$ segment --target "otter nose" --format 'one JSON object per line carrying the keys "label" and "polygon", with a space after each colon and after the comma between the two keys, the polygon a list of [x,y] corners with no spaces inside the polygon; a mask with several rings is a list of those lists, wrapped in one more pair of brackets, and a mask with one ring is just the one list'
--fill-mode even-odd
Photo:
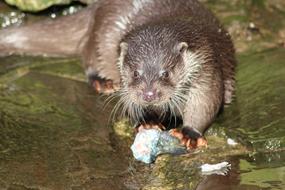
{"label": "otter nose", "polygon": [[145,101],[150,102],[156,99],[156,91],[154,90],[150,90],[152,91],[147,91],[143,92],[143,98]]}

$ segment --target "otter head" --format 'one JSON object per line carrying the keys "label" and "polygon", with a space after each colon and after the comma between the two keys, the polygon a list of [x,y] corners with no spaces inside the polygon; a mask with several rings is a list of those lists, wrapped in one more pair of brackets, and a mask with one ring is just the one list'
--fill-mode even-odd
{"label": "otter head", "polygon": [[138,115],[142,109],[146,107],[161,108],[178,107],[185,99],[185,88],[184,84],[188,82],[189,75],[192,72],[189,63],[195,65],[195,63],[190,59],[194,58],[188,47],[186,42],[175,39],[170,36],[166,36],[158,35],[159,36],[148,35],[149,33],[140,33],[123,41],[120,45],[120,55],[118,64],[121,75],[121,101],[127,111],[136,112],[134,115]]}

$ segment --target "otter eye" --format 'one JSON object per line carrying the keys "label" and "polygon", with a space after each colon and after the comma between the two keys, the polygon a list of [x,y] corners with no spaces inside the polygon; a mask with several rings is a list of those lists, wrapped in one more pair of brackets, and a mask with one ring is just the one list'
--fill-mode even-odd
{"label": "otter eye", "polygon": [[134,78],[137,79],[140,77],[140,72],[136,70],[135,70],[133,74]]}
{"label": "otter eye", "polygon": [[161,76],[163,79],[167,79],[169,76],[169,72],[167,71],[162,71]]}

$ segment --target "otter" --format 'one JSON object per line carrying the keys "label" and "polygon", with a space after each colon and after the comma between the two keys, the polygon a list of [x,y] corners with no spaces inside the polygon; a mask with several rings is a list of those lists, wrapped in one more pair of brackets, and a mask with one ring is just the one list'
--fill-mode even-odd
{"label": "otter", "polygon": [[203,134],[212,123],[224,105],[231,103],[234,92],[236,59],[234,47],[229,34],[223,27],[215,16],[197,0],[98,0],[94,4],[74,15],[59,18],[53,21],[49,20],[15,28],[10,28],[0,31],[0,55],[18,53],[38,55],[61,56],[77,55],[81,57],[88,78],[97,90],[104,92],[117,91],[120,96],[119,104],[115,107],[127,114],[138,126],[146,124],[148,119],[155,123],[161,123],[165,119],[171,123],[169,118],[177,118],[183,126],[180,134],[173,134],[181,137],[187,146],[190,146],[190,140],[203,138]]}

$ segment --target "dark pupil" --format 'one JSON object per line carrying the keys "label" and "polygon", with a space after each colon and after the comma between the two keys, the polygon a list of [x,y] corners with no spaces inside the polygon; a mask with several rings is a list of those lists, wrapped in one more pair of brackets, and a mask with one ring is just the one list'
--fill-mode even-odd
{"label": "dark pupil", "polygon": [[162,73],[162,75],[164,78],[168,78],[169,77],[169,73],[166,71]]}
{"label": "dark pupil", "polygon": [[138,71],[134,71],[134,77],[137,78],[139,77],[139,72]]}

